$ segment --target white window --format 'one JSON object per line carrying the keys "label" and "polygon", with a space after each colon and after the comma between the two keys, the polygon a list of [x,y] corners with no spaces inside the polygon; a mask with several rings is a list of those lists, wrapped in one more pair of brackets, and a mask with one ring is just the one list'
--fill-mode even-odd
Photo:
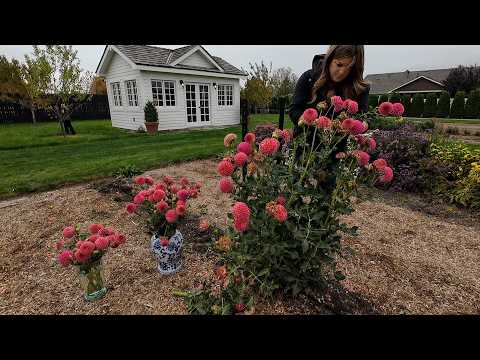
{"label": "white window", "polygon": [[136,80],[130,80],[125,82],[126,86],[128,102],[129,107],[130,106],[138,106],[138,97],[136,84]]}
{"label": "white window", "polygon": [[229,106],[233,106],[233,86],[231,85],[226,85],[226,105]]}
{"label": "white window", "polygon": [[121,96],[120,83],[118,82],[114,82],[116,83],[111,83],[112,93],[113,94],[114,106],[122,106],[122,100]]}
{"label": "white window", "polygon": [[220,106],[224,106],[225,104],[225,86],[223,85],[218,85],[218,91],[217,89],[218,99],[218,105]]}
{"label": "white window", "polygon": [[218,91],[217,89],[218,99],[218,105],[221,106],[232,106],[233,104],[233,85],[218,85]]}
{"label": "white window", "polygon": [[154,106],[176,107],[175,81],[157,80],[151,80],[152,88],[152,95]]}
{"label": "white window", "polygon": [[152,91],[153,103],[156,106],[163,106],[163,88],[162,81],[158,80],[152,80],[151,83],[152,87]]}

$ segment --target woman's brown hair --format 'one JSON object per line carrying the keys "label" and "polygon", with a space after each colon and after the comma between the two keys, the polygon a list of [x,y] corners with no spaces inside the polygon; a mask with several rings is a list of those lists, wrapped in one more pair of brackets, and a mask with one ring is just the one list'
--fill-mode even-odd
{"label": "woman's brown hair", "polygon": [[315,82],[312,88],[312,98],[310,103],[316,102],[317,96],[317,91],[321,88],[327,85],[327,90],[326,97],[328,98],[334,95],[333,82],[330,77],[329,68],[333,59],[339,59],[351,57],[354,63],[345,83],[343,96],[346,98],[353,98],[361,94],[367,88],[368,83],[363,80],[364,64],[364,50],[362,45],[331,45],[326,54],[323,64],[321,75]]}

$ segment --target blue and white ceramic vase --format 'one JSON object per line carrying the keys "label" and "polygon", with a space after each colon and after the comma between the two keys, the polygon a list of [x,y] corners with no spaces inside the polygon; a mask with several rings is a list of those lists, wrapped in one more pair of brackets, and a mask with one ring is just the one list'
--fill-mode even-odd
{"label": "blue and white ceramic vase", "polygon": [[175,234],[170,238],[168,246],[162,246],[160,242],[160,236],[154,234],[151,239],[151,249],[156,259],[158,265],[157,266],[158,271],[163,275],[168,275],[176,273],[181,268],[182,264],[182,255],[183,237],[180,231],[176,230]]}

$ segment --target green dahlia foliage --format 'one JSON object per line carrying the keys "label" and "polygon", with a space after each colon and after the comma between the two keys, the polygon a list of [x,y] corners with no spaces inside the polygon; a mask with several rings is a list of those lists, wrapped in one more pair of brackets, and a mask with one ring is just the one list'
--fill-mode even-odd
{"label": "green dahlia foliage", "polygon": [[[340,221],[340,216],[354,211],[350,200],[360,181],[386,183],[393,179],[393,171],[382,158],[370,163],[369,153],[375,149],[376,143],[366,123],[353,118],[359,109],[357,103],[335,96],[328,103],[320,103],[316,109],[307,109],[299,121],[300,135],[292,139],[292,134],[287,130],[276,130],[271,137],[256,142],[255,134],[249,133],[237,144],[235,134],[228,134],[224,140],[226,150],[218,166],[218,173],[222,176],[219,186],[220,191],[231,194],[235,202],[228,216],[229,222],[226,237],[230,240],[221,257],[222,266],[217,269],[217,283],[205,284],[202,289],[183,294],[192,313],[216,313],[221,314],[245,311],[251,311],[254,295],[269,296],[281,293],[291,295],[319,290],[332,278],[343,279],[343,275],[335,269],[335,258],[341,251],[341,233],[356,235],[357,227],[349,227]],[[324,113],[332,114],[328,118]]]}

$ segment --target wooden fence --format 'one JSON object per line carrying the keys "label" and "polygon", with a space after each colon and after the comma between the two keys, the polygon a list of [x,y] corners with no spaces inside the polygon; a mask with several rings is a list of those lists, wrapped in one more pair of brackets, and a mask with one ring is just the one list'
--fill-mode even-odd
{"label": "wooden fence", "polygon": [[[72,115],[72,120],[103,119],[110,119],[110,114],[109,110],[108,99],[106,95],[93,95],[91,99],[76,110]],[[32,123],[32,115],[30,110],[19,105],[19,104],[7,102],[0,102],[0,123]],[[36,111],[36,121],[40,122],[57,121],[53,118],[44,110],[40,109]]]}

